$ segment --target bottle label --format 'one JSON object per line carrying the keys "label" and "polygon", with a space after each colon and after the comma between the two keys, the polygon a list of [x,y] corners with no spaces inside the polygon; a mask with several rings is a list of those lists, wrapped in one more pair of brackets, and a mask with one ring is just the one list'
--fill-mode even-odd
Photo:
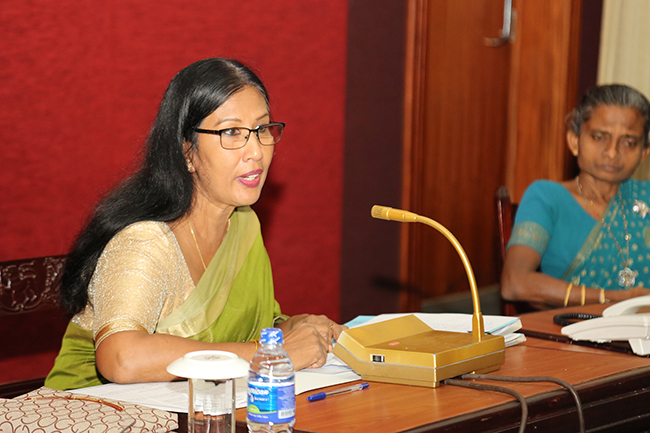
{"label": "bottle label", "polygon": [[294,383],[271,384],[265,383],[248,383],[248,412],[247,416],[250,421],[261,423],[284,423],[292,421],[295,416],[295,388]]}

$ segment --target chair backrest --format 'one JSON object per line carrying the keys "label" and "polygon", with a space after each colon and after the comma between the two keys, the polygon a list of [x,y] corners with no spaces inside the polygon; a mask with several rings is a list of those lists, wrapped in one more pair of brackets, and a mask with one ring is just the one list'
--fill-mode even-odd
{"label": "chair backrest", "polygon": [[35,258],[0,262],[0,317],[6,315],[28,313],[44,308],[57,308],[62,271],[66,256],[48,256]]}
{"label": "chair backrest", "polygon": [[0,348],[0,397],[10,398],[32,390],[42,385],[45,376],[51,368],[60,347],[62,337],[68,324],[68,319],[58,305],[58,301],[65,256],[50,256],[0,262]]}
{"label": "chair backrest", "polygon": [[[499,278],[503,268],[507,244],[510,239],[518,204],[512,202],[508,190],[505,186],[501,186],[497,190],[495,197],[496,216],[498,240],[498,248]],[[511,316],[517,316],[527,312],[536,311],[537,309],[527,302],[514,302],[505,300],[501,296],[501,314]]]}
{"label": "chair backrest", "polygon": [[495,198],[495,202],[497,217],[497,225],[499,256],[499,276],[500,274],[504,263],[507,244],[510,238],[518,204],[512,202],[507,187],[502,186],[497,189]]}

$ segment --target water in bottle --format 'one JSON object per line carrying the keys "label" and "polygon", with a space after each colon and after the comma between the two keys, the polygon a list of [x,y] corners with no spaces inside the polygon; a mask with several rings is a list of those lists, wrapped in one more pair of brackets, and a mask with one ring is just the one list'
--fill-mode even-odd
{"label": "water in bottle", "polygon": [[250,363],[248,382],[248,406],[247,423],[249,432],[265,433],[292,432],[295,421],[295,376],[293,364],[282,346],[283,342],[282,330],[276,328],[266,328],[261,331],[260,346]]}

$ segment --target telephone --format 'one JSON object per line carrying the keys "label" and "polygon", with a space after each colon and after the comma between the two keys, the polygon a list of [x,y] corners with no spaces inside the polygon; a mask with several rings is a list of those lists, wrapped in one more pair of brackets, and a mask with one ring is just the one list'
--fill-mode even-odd
{"label": "telephone", "polygon": [[650,313],[636,314],[639,309],[650,306],[650,295],[627,299],[603,310],[603,317],[577,322],[562,328],[561,333],[575,340],[591,341],[599,343],[614,341],[627,340],[636,355],[650,355]]}

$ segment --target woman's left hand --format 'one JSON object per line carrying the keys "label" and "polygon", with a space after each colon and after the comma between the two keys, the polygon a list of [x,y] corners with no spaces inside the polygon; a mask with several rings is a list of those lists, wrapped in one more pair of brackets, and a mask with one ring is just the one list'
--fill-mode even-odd
{"label": "woman's left hand", "polygon": [[332,341],[336,341],[343,330],[348,329],[347,326],[338,324],[324,315],[316,315],[302,314],[300,315],[292,316],[287,320],[278,326],[280,328],[285,332],[289,332],[302,324],[308,324],[314,326],[323,337],[329,343],[328,350],[330,353],[333,349]]}

